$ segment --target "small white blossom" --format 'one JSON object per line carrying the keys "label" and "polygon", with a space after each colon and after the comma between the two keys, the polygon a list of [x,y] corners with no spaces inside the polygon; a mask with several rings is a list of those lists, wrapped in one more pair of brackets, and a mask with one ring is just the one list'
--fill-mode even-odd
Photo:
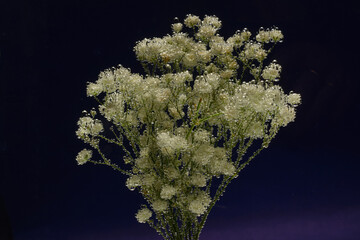
{"label": "small white blossom", "polygon": [[205,17],[202,22],[203,25],[210,25],[218,29],[221,27],[221,21],[217,18],[219,17],[213,16],[205,16]]}
{"label": "small white blossom", "polygon": [[83,149],[83,150],[79,152],[76,158],[76,160],[78,163],[78,165],[82,165],[89,161],[90,159],[91,161],[92,155],[92,151],[87,149]]}
{"label": "small white blossom", "polygon": [[266,66],[262,73],[262,77],[266,80],[273,81],[277,81],[279,79],[281,70],[282,69],[280,65],[275,63],[272,63],[268,66]]}
{"label": "small white blossom", "polygon": [[197,216],[201,216],[206,210],[209,205],[210,205],[211,199],[206,193],[202,192],[202,194],[198,194],[200,195],[194,200],[190,202],[189,206],[189,210]]}
{"label": "small white blossom", "polygon": [[149,187],[153,186],[154,185],[156,181],[156,177],[150,174],[144,174],[142,177],[142,183],[141,181],[142,186]]}
{"label": "small white blossom", "polygon": [[277,29],[272,29],[270,32],[270,38],[272,42],[278,42],[282,41],[283,37],[284,37],[281,31]]}
{"label": "small white blossom", "polygon": [[259,61],[261,61],[265,59],[267,55],[266,51],[262,48],[260,44],[256,43],[247,43],[246,42],[244,51],[241,53],[241,57],[243,61],[252,60],[250,59],[255,59]]}
{"label": "small white blossom", "polygon": [[293,107],[288,107],[290,106],[282,105],[284,106],[280,106],[278,111],[273,120],[273,123],[276,125],[284,127],[289,123],[295,120],[295,111]]}
{"label": "small white blossom", "polygon": [[99,133],[103,131],[103,126],[100,120],[94,119],[90,117],[86,116],[87,117],[81,117],[77,123],[79,127],[77,131],[76,132],[77,136],[81,139],[87,138],[89,136],[87,135],[95,136],[99,135]]}
{"label": "small white blossom", "polygon": [[183,150],[188,148],[188,145],[186,139],[181,136],[170,135],[168,132],[162,132],[158,134],[157,139],[157,143],[161,150],[163,154],[167,155],[171,155],[178,151]]}
{"label": "small white blossom", "polygon": [[113,121],[117,123],[119,123],[123,120],[125,119],[124,108],[124,98],[122,94],[117,92],[115,92],[108,95],[104,104],[99,106],[100,113],[104,115],[105,118],[109,121]]}
{"label": "small white blossom", "polygon": [[103,88],[101,84],[95,83],[88,83],[87,88],[87,96],[98,96],[103,90]]}
{"label": "small white blossom", "polygon": [[167,210],[168,209],[168,205],[167,201],[162,200],[159,199],[155,200],[152,204],[152,206],[155,212],[163,212]]}
{"label": "small white blossom", "polygon": [[194,133],[194,140],[195,142],[206,143],[209,141],[210,137],[210,133],[207,131],[203,129],[200,129]]}
{"label": "small white blossom", "polygon": [[168,200],[172,198],[176,193],[176,188],[175,188],[172,186],[168,185],[164,185],[162,188],[160,195],[162,199]]}
{"label": "small white blossom", "polygon": [[180,173],[178,169],[173,167],[168,167],[165,169],[164,170],[165,175],[169,178],[168,179],[172,180],[176,179],[180,177]]}
{"label": "small white blossom", "polygon": [[217,30],[218,29],[210,25],[201,25],[198,31],[196,36],[200,39],[207,40],[214,36]]}
{"label": "small white blossom", "polygon": [[202,144],[197,150],[194,155],[193,158],[194,162],[195,162],[201,165],[206,165],[210,160],[213,155],[215,150],[214,147],[211,146],[207,144]]}
{"label": "small white blossom", "polygon": [[152,212],[147,208],[144,208],[140,209],[136,215],[136,219],[137,219],[139,223],[144,223],[148,221],[151,217],[152,216]]}
{"label": "small white blossom", "polygon": [[128,178],[126,182],[126,186],[132,191],[137,187],[141,185],[141,179],[139,175],[132,175],[132,176]]}
{"label": "small white blossom", "polygon": [[210,93],[213,91],[213,87],[208,83],[210,82],[207,82],[205,78],[201,77],[202,78],[199,78],[195,80],[194,89],[195,91],[201,93],[205,94]]}
{"label": "small white blossom", "polygon": [[179,33],[182,29],[183,25],[180,23],[174,23],[176,24],[172,24],[172,29],[175,33]]}
{"label": "small white blossom", "polygon": [[269,43],[271,38],[270,33],[269,31],[260,30],[258,34],[256,35],[256,39],[258,42],[265,43]]}
{"label": "small white blossom", "polygon": [[135,54],[136,52],[137,57],[140,61],[153,62],[157,61],[159,54],[163,51],[164,47],[166,44],[164,40],[159,38],[149,39],[145,39],[137,43],[137,44],[134,48]]}
{"label": "small white blossom", "polygon": [[191,184],[192,184],[198,187],[205,187],[206,185],[206,178],[203,174],[197,173],[199,174],[194,174],[196,175],[191,176],[191,181],[190,179]]}
{"label": "small white blossom", "polygon": [[295,106],[301,103],[301,98],[300,94],[294,93],[290,93],[292,94],[288,95],[287,100],[288,103]]}
{"label": "small white blossom", "polygon": [[197,16],[190,14],[185,18],[184,23],[187,27],[192,28],[199,25],[201,22],[200,18]]}

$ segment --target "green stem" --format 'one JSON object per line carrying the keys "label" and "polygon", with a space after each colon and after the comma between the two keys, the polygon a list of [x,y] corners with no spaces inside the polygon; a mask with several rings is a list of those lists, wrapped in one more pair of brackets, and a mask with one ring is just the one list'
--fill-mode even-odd
{"label": "green stem", "polygon": [[167,239],[167,237],[165,235],[158,226],[155,225],[152,221],[148,221],[148,224],[153,228],[165,239]]}
{"label": "green stem", "polygon": [[201,220],[199,228],[196,234],[196,237],[199,238],[199,236],[209,214],[211,210],[214,206],[215,204],[220,198],[231,181],[238,176],[239,172],[247,166],[253,158],[259,154],[265,147],[265,146],[264,142],[261,147],[250,157],[248,159],[245,163],[241,164],[234,174],[230,177],[224,177],[224,178],[221,184],[218,188],[213,200],[212,201],[209,207],[203,216]]}

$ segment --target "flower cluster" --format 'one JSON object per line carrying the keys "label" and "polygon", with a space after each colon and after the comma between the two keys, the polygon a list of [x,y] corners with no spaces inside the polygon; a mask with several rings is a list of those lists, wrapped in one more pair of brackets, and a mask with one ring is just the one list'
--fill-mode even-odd
{"label": "flower cluster", "polygon": [[[295,120],[295,107],[301,103],[300,95],[295,93],[286,94],[278,84],[282,67],[274,61],[266,65],[267,58],[273,46],[284,39],[279,29],[260,29],[257,35],[252,40],[250,31],[245,29],[226,39],[218,34],[223,23],[215,16],[206,16],[202,19],[194,15],[188,15],[182,23],[172,24],[172,34],[159,38],[145,39],[136,43],[134,50],[137,58],[143,66],[146,75],[135,74],[122,66],[106,70],[100,74],[98,80],[87,85],[87,95],[96,99],[99,104],[98,109],[85,114],[78,122],[77,136],[97,150],[102,160],[90,162],[107,165],[127,175],[126,186],[131,190],[138,189],[148,203],[147,207],[142,207],[136,215],[137,220],[142,223],[148,223],[167,239],[197,239],[211,209],[223,193],[226,187],[239,173],[262,149],[267,147],[280,128]],[[108,159],[100,149],[101,144],[106,142],[118,145],[124,153],[124,167]],[[84,149],[76,158],[79,164],[85,164],[92,156],[92,151]],[[258,150],[252,154],[248,152],[251,146],[257,146]],[[111,126],[106,136],[103,126]],[[100,114],[104,120],[95,119],[96,114]],[[151,219],[154,213],[157,218]]]}

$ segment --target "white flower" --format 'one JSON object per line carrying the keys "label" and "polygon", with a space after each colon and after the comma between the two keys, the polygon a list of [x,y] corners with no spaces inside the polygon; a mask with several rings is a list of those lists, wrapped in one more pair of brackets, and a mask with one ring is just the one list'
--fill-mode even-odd
{"label": "white flower", "polygon": [[155,98],[155,101],[159,103],[163,103],[167,102],[171,94],[171,90],[167,88],[158,88],[156,89],[155,89],[153,93]]}
{"label": "white flower", "polygon": [[183,93],[179,95],[178,100],[180,104],[185,104],[187,99],[187,98],[186,94],[183,94]]}
{"label": "white flower", "polygon": [[284,106],[279,106],[279,109],[273,120],[273,124],[284,127],[289,123],[295,120],[295,111],[293,107],[288,107],[290,106],[282,105]]}
{"label": "white flower", "polygon": [[211,73],[206,75],[205,74],[205,78],[207,82],[211,85],[213,89],[217,89],[219,85],[220,81],[220,75],[216,73]]}
{"label": "white flower", "polygon": [[263,49],[259,43],[246,43],[245,46],[244,50],[241,54],[241,59],[244,61],[255,59],[259,61],[261,61],[265,59],[267,55],[266,51]]}
{"label": "white flower", "polygon": [[82,165],[89,161],[90,159],[91,161],[92,155],[92,151],[87,149],[83,149],[83,150],[79,152],[76,158],[76,160],[78,163],[78,165]]}
{"label": "white flower", "polygon": [[221,27],[221,21],[217,18],[219,17],[213,16],[205,16],[205,17],[202,22],[203,25],[210,25],[218,29]]}
{"label": "white flower", "polygon": [[132,191],[137,187],[141,185],[141,179],[139,175],[132,175],[132,176],[128,178],[126,182],[126,186]]}
{"label": "white flower", "polygon": [[294,93],[290,93],[292,94],[288,95],[287,100],[288,103],[294,106],[295,106],[301,103],[301,98],[300,94]]}
{"label": "white flower", "polygon": [[256,34],[256,39],[258,42],[265,43],[269,43],[270,41],[270,37],[271,39],[269,31],[265,31],[261,29],[257,35]]}
{"label": "white flower", "polygon": [[282,69],[280,65],[275,63],[271,63],[268,67],[267,65],[263,71],[261,76],[266,80],[273,81],[278,81],[278,79],[280,76],[281,69]]}
{"label": "white flower", "polygon": [[197,173],[199,174],[196,174],[192,176],[191,176],[190,180],[191,184],[195,185],[193,186],[201,187],[205,187],[206,185],[206,178],[203,174]]}
{"label": "white flower", "polygon": [[175,33],[179,33],[182,29],[183,25],[180,23],[174,23],[176,24],[172,24],[172,28]]}
{"label": "white flower", "polygon": [[168,205],[167,201],[162,200],[158,199],[156,200],[152,203],[152,206],[155,212],[164,212],[166,209],[167,211]]}
{"label": "white flower", "polygon": [[246,137],[250,137],[256,139],[265,137],[264,136],[264,123],[260,121],[255,121],[255,120],[247,123],[247,125],[246,130],[244,134]]}
{"label": "white flower", "polygon": [[134,50],[136,54],[138,59],[141,61],[153,62],[157,60],[159,56],[159,54],[163,51],[166,44],[164,40],[159,38],[147,39],[145,37],[145,39],[137,43],[137,44],[134,48]]}
{"label": "white flower", "polygon": [[216,36],[212,38],[210,42],[210,50],[212,54],[217,55],[229,54],[231,53],[233,49],[233,45],[230,43],[225,42],[223,38],[218,36]]}
{"label": "white flower", "polygon": [[103,86],[101,84],[95,83],[88,83],[87,88],[87,96],[98,96],[103,90]]}
{"label": "white flower", "polygon": [[186,139],[181,136],[171,135],[170,136],[169,132],[162,132],[158,134],[157,139],[157,143],[159,147],[163,154],[167,155],[171,155],[178,151],[183,150],[188,148],[188,145]]}
{"label": "white flower", "polygon": [[164,171],[165,175],[169,178],[168,179],[172,180],[176,179],[180,177],[180,174],[177,168],[172,167],[168,167],[164,169]]}
{"label": "white flower", "polygon": [[76,133],[79,139],[84,139],[88,137],[88,135],[95,136],[99,135],[99,133],[103,131],[103,126],[100,120],[94,119],[90,117],[86,116],[87,117],[81,117],[77,123],[79,127]]}
{"label": "white flower", "polygon": [[271,41],[276,42],[281,42],[284,36],[283,35],[281,31],[277,29],[272,29],[270,32],[270,37]]}
{"label": "white flower", "polygon": [[160,195],[162,199],[168,200],[172,198],[176,193],[176,188],[175,188],[172,186],[168,185],[164,185],[162,188]]}
{"label": "white flower", "polygon": [[218,29],[210,25],[201,25],[196,35],[199,39],[209,40],[210,38],[214,36],[217,30]]}
{"label": "white flower", "polygon": [[142,186],[149,187],[151,187],[156,181],[156,177],[150,174],[144,174],[142,178]]}
{"label": "white flower", "polygon": [[182,60],[184,65],[189,69],[195,67],[198,63],[198,59],[196,53],[190,52],[185,54]]}
{"label": "white flower", "polygon": [[194,133],[194,141],[196,142],[205,143],[209,142],[210,138],[210,132],[207,131],[203,129],[200,129]]}
{"label": "white flower", "polygon": [[198,197],[194,200],[190,202],[189,206],[189,210],[197,216],[199,216],[203,214],[206,210],[209,205],[210,205],[211,199],[205,192],[201,192]]}
{"label": "white flower", "polygon": [[136,219],[137,219],[139,223],[144,223],[148,221],[151,217],[152,216],[152,212],[147,208],[144,208],[140,209],[136,215]]}
{"label": "white flower", "polygon": [[189,14],[184,21],[184,23],[187,27],[192,28],[199,25],[201,22],[200,18],[197,16],[190,14]]}
{"label": "white flower", "polygon": [[193,157],[193,161],[197,163],[198,164],[203,165],[201,166],[205,165],[209,162],[213,155],[215,150],[211,145],[207,144],[202,144],[195,152],[194,156]]}
{"label": "white flower", "polygon": [[199,93],[205,94],[210,93],[213,91],[213,87],[209,84],[204,77],[201,77],[195,80],[194,88],[194,92],[195,91]]}
{"label": "white flower", "polygon": [[217,175],[222,174],[229,176],[233,175],[235,172],[235,168],[232,162],[228,161],[227,159],[226,152],[224,148],[223,148],[218,147],[214,149],[214,154],[209,164],[208,165],[213,175]]}
{"label": "white flower", "polygon": [[109,121],[113,121],[116,123],[120,123],[125,118],[124,109],[124,98],[122,94],[117,92],[112,93],[107,95],[105,103],[99,107],[100,113],[104,115],[105,118]]}

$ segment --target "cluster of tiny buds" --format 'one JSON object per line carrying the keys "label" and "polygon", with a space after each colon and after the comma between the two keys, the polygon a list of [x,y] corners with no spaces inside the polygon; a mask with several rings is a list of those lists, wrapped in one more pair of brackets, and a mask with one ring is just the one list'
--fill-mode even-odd
{"label": "cluster of tiny buds", "polygon": [[256,40],[261,43],[277,42],[281,42],[283,40],[283,36],[282,32],[278,29],[276,28],[263,30],[265,29],[261,27],[257,35],[256,36]]}

